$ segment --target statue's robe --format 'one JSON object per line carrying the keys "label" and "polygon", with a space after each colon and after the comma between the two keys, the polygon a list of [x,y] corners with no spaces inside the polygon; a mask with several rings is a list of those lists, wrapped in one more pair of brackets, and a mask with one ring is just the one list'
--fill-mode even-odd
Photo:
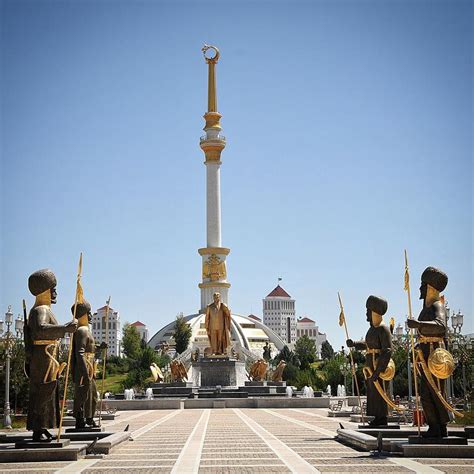
{"label": "statue's robe", "polygon": [[[379,373],[383,372],[387,367],[391,357],[392,351],[391,334],[389,329],[383,322],[377,327],[371,326],[366,335],[365,342],[361,341],[354,344],[358,350],[375,349],[381,351],[374,355],[370,353],[366,353],[366,366],[370,368],[374,372],[377,366]],[[388,411],[387,404],[380,394],[372,381],[366,379],[367,401],[367,416],[375,416],[374,423],[386,422]],[[385,389],[384,381],[379,378],[380,386]]]}
{"label": "statue's robe", "polygon": [[26,372],[29,377],[29,399],[27,421],[27,429],[35,431],[58,427],[60,419],[59,390],[58,382],[55,376],[55,370],[57,366],[58,339],[64,337],[65,327],[58,323],[49,306],[41,305],[31,309],[25,329]]}
{"label": "statue's robe", "polygon": [[217,355],[226,354],[228,348],[230,344],[231,317],[229,309],[223,302],[218,308],[214,302],[207,307],[206,311],[205,324],[206,330],[209,340],[212,353]]}
{"label": "statue's robe", "polygon": [[[449,415],[447,410],[440,401],[438,397],[431,387],[422,370],[421,371],[420,397],[424,415],[429,426],[446,425],[449,421]],[[422,323],[417,332],[423,336],[446,338],[446,317],[444,305],[438,301],[430,306],[423,308],[417,320]],[[430,355],[431,348],[434,350],[440,346],[439,342],[433,343],[420,343],[418,347],[422,350],[426,364]],[[438,378],[441,394],[445,394],[445,381]]]}
{"label": "statue's robe", "polygon": [[73,415],[77,418],[93,418],[95,413],[98,400],[97,389],[95,379],[95,371],[94,362],[96,346],[95,341],[88,326],[80,326],[77,330],[73,338],[73,352],[71,368],[74,382],[74,394]]}

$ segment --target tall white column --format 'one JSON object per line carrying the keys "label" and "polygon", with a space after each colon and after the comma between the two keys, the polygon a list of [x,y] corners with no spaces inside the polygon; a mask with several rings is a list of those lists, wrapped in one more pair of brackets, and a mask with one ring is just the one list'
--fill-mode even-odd
{"label": "tall white column", "polygon": [[206,162],[207,174],[207,247],[221,247],[221,213],[220,190],[220,162]]}
{"label": "tall white column", "polygon": [[[219,52],[216,47],[206,45],[203,49],[205,59],[209,66],[208,110],[204,116],[206,123],[204,128],[205,136],[201,137],[200,146],[205,155],[206,175],[206,202],[207,246],[198,250],[202,258],[202,281],[199,285],[201,292],[201,304],[200,311],[205,311],[206,306],[213,302],[213,293],[218,291],[221,295],[221,301],[228,303],[228,290],[231,286],[227,279],[226,258],[231,249],[222,247],[221,230],[220,172],[221,158],[221,153],[227,143],[221,132],[220,119],[221,115],[217,110],[217,98],[215,74],[215,66],[219,58]],[[210,50],[214,51],[214,56],[210,57],[205,54]]]}

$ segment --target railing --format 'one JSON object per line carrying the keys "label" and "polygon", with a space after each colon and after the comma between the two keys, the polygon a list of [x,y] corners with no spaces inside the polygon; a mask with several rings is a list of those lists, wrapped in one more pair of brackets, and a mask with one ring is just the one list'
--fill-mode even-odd
{"label": "railing", "polygon": [[239,351],[247,357],[248,360],[249,358],[251,362],[258,360],[259,358],[258,356],[249,350],[244,347],[245,346],[240,345],[238,348]]}
{"label": "railing", "polygon": [[224,141],[224,142],[226,141],[226,137],[222,135],[218,135],[220,136],[213,138],[209,137],[208,139],[207,135],[205,135],[200,137],[200,143],[204,142],[205,141],[215,141],[213,140]]}
{"label": "railing", "polygon": [[181,361],[186,368],[189,368],[190,362],[191,361],[192,347],[190,347],[187,349],[176,358],[175,360]]}

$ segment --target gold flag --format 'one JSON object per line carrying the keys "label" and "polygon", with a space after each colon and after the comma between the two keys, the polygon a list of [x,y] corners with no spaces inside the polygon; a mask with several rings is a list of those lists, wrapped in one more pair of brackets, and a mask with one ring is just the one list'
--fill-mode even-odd
{"label": "gold flag", "polygon": [[389,327],[390,325],[390,331],[392,335],[394,330],[395,324],[395,319],[392,317],[390,320]]}
{"label": "gold flag", "polygon": [[76,294],[76,298],[77,304],[85,302],[84,301],[84,296],[83,291],[80,280],[81,280],[82,270],[82,253],[81,251],[78,269],[77,281]]}
{"label": "gold flag", "polygon": [[345,321],[344,311],[342,309],[339,316],[339,326],[343,327],[342,326],[344,325]]}

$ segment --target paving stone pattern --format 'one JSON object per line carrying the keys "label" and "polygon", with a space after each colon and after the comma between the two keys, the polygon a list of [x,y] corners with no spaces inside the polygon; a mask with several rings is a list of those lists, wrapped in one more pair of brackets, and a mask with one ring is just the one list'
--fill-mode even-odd
{"label": "paving stone pattern", "polygon": [[[313,472],[334,473],[349,472],[353,473],[366,472],[390,473],[423,472],[456,474],[474,472],[474,459],[407,459],[400,457],[379,457],[344,446],[334,439],[341,420],[326,417],[327,409],[188,409],[187,410],[131,411],[121,412],[115,421],[103,421],[107,431],[122,431],[128,424],[132,440],[120,444],[107,456],[101,459],[84,459],[76,462],[8,463],[0,465],[0,473],[83,473],[87,474],[114,473],[176,473],[219,474]],[[343,420],[343,425],[348,428],[356,428],[356,424]]]}

